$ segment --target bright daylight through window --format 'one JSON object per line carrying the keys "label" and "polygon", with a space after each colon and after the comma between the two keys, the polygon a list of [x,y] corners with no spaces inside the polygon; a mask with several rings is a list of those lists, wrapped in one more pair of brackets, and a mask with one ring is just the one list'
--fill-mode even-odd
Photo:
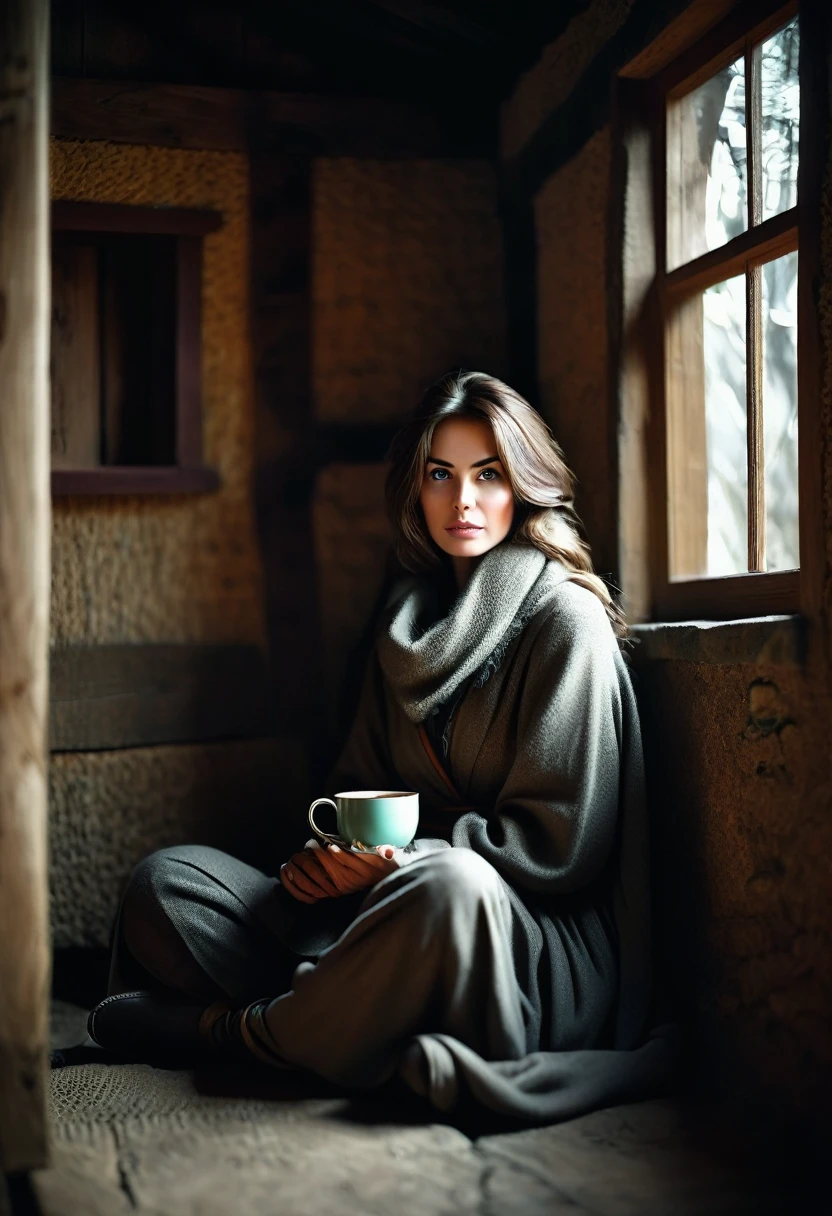
{"label": "bright daylight through window", "polygon": [[798,565],[797,195],[800,107],[798,70],[799,26],[796,17],[775,33],[747,46],[745,53],[706,79],[677,87],[667,101],[667,376],[669,575],[674,580],[796,569]]}

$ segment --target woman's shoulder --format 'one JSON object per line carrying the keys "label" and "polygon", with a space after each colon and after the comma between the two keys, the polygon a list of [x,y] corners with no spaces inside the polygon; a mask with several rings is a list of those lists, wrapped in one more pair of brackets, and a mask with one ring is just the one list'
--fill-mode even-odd
{"label": "woman's shoulder", "polygon": [[[562,572],[561,567],[553,570],[549,592],[529,622],[533,635],[535,647],[559,650],[589,646],[599,649],[618,649],[618,643],[604,604],[596,593]],[[554,567],[558,567],[558,563],[550,563]]]}

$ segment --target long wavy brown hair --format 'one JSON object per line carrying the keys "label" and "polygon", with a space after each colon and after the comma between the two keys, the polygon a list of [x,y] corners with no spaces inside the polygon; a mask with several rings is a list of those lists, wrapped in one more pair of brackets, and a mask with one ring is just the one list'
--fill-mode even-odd
{"label": "long wavy brown hair", "polygon": [[572,580],[593,592],[603,603],[617,637],[626,635],[624,616],[603,580],[594,572],[589,547],[580,534],[581,523],[574,509],[574,477],[566,465],[562,451],[544,420],[523,397],[500,380],[479,371],[461,370],[449,373],[431,385],[392,442],[388,455],[390,464],[385,487],[387,511],[393,529],[396,554],[403,567],[416,573],[434,570],[447,563],[447,557],[430,537],[421,507],[420,494],[435,428],[450,417],[468,417],[487,421],[492,427],[498,454],[510,480],[515,498],[515,513],[509,538],[535,546],[545,555],[564,564]]}

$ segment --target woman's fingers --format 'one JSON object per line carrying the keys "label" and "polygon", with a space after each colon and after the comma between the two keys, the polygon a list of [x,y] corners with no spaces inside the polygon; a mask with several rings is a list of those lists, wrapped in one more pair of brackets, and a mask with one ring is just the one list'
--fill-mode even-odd
{"label": "woman's fingers", "polygon": [[371,887],[400,866],[395,847],[390,845],[379,846],[372,852],[360,853],[334,844],[322,845],[316,840],[308,840],[303,851],[294,855],[290,863],[304,877],[295,879],[309,895],[317,898],[343,895]]}
{"label": "woman's fingers", "polygon": [[[357,879],[361,879],[361,885],[366,885],[365,872],[348,866],[345,860],[347,854],[335,845],[327,847],[307,847],[304,854],[312,865],[318,866],[318,871],[323,876],[321,880],[334,884],[337,894],[342,894],[354,888]],[[312,870],[313,876],[317,876],[316,871]]]}
{"label": "woman's fingers", "polygon": [[374,885],[390,872],[390,863],[375,854],[358,855],[337,846],[333,845],[318,854],[319,859],[343,894],[368,888]]}
{"label": "woman's fingers", "polygon": [[356,879],[367,882],[378,870],[381,859],[371,854],[363,855],[355,854],[348,850],[332,844],[321,856],[321,864],[327,866],[329,871],[345,875],[351,875]]}
{"label": "woman's fingers", "polygon": [[288,862],[281,867],[280,876],[280,880],[282,885],[292,897],[301,902],[309,904],[315,903],[320,898],[324,896],[311,896],[300,890],[291,879],[287,877]]}
{"label": "woman's fingers", "polygon": [[294,883],[297,888],[316,898],[330,896],[338,893],[327,876],[321,872],[315,874],[312,860],[300,852],[294,855],[287,864],[286,869],[289,880]]}

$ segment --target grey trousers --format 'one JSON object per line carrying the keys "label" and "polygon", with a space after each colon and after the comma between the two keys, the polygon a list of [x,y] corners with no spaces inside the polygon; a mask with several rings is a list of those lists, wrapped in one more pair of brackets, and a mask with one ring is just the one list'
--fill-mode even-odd
{"label": "grey trousers", "polygon": [[238,1004],[269,996],[262,1028],[276,1057],[344,1085],[370,1088],[394,1075],[402,1053],[415,1034],[442,1033],[453,1036],[487,1060],[519,1059],[538,1047],[535,1013],[515,974],[512,939],[519,926],[503,881],[490,864],[468,849],[446,848],[420,855],[367,891],[308,905],[293,899],[277,880],[216,849],[200,846],[179,846],[155,852],[137,866],[126,890],[116,925],[110,992],[119,992],[151,982],[206,1002],[225,996]]}

